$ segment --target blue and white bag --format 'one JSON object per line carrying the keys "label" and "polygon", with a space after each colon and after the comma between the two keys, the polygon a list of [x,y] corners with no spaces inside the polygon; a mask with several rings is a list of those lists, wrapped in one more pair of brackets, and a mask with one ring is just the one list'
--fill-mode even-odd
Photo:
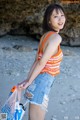
{"label": "blue and white bag", "polygon": [[17,90],[19,89],[15,89],[14,92],[12,92],[10,91],[9,97],[3,106],[1,110],[2,113],[6,113],[7,115],[7,120],[22,120],[23,117],[26,110],[26,108],[25,107],[28,102],[27,100],[26,103],[23,105],[21,102],[20,104],[21,92]]}

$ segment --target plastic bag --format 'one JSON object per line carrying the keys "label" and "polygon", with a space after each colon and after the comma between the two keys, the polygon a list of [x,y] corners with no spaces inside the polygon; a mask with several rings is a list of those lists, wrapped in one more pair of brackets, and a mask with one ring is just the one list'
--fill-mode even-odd
{"label": "plastic bag", "polygon": [[2,113],[7,113],[7,120],[22,120],[23,117],[26,109],[26,107],[25,107],[28,102],[27,100],[24,105],[21,103],[20,104],[21,96],[21,91],[18,90],[16,86],[13,86],[13,87],[10,92],[9,94],[9,98],[8,99],[3,106],[1,110]]}
{"label": "plastic bag", "polygon": [[17,91],[16,89],[9,97],[3,106],[1,110],[2,113],[7,113],[7,120],[15,120],[13,119],[14,117],[15,105],[16,101]]}

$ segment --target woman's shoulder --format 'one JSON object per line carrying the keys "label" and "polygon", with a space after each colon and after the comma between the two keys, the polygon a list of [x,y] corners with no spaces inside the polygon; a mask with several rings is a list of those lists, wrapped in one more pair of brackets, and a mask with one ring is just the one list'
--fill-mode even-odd
{"label": "woman's shoulder", "polygon": [[62,39],[62,38],[59,33],[53,31],[49,31],[45,33],[41,36],[45,36],[44,37],[48,35],[50,35],[50,37],[54,37],[54,36],[59,38]]}
{"label": "woman's shoulder", "polygon": [[43,40],[47,37],[48,41],[47,39],[47,43],[53,44],[51,43],[55,42],[59,42],[59,44],[62,40],[62,38],[59,34],[59,33],[53,31],[49,31],[45,33],[44,33],[41,38],[40,42],[41,44]]}
{"label": "woman's shoulder", "polygon": [[59,42],[63,41],[62,40],[61,34],[60,36],[59,33],[55,32],[54,31],[52,35],[51,33],[51,37],[50,35],[49,40],[51,42],[59,40],[57,41]]}

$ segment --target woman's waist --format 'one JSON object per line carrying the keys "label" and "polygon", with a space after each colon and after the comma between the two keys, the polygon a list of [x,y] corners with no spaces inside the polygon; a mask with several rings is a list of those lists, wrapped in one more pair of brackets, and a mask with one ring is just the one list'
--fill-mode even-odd
{"label": "woman's waist", "polygon": [[53,72],[54,71],[49,71],[45,69],[44,71],[44,69],[39,73],[42,74],[46,73],[52,76],[53,77],[58,76],[56,75],[60,74],[60,70]]}

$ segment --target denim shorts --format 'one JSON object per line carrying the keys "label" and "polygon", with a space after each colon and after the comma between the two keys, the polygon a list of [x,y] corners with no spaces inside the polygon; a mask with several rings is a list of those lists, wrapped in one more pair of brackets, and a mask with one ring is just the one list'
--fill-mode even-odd
{"label": "denim shorts", "polygon": [[29,100],[29,102],[33,104],[40,105],[41,107],[42,108],[46,110],[47,110],[49,98],[49,94],[52,86],[55,79],[54,80],[54,76],[53,76],[48,73],[44,72],[44,73],[39,74],[34,80],[32,83],[25,91],[24,97]]}

